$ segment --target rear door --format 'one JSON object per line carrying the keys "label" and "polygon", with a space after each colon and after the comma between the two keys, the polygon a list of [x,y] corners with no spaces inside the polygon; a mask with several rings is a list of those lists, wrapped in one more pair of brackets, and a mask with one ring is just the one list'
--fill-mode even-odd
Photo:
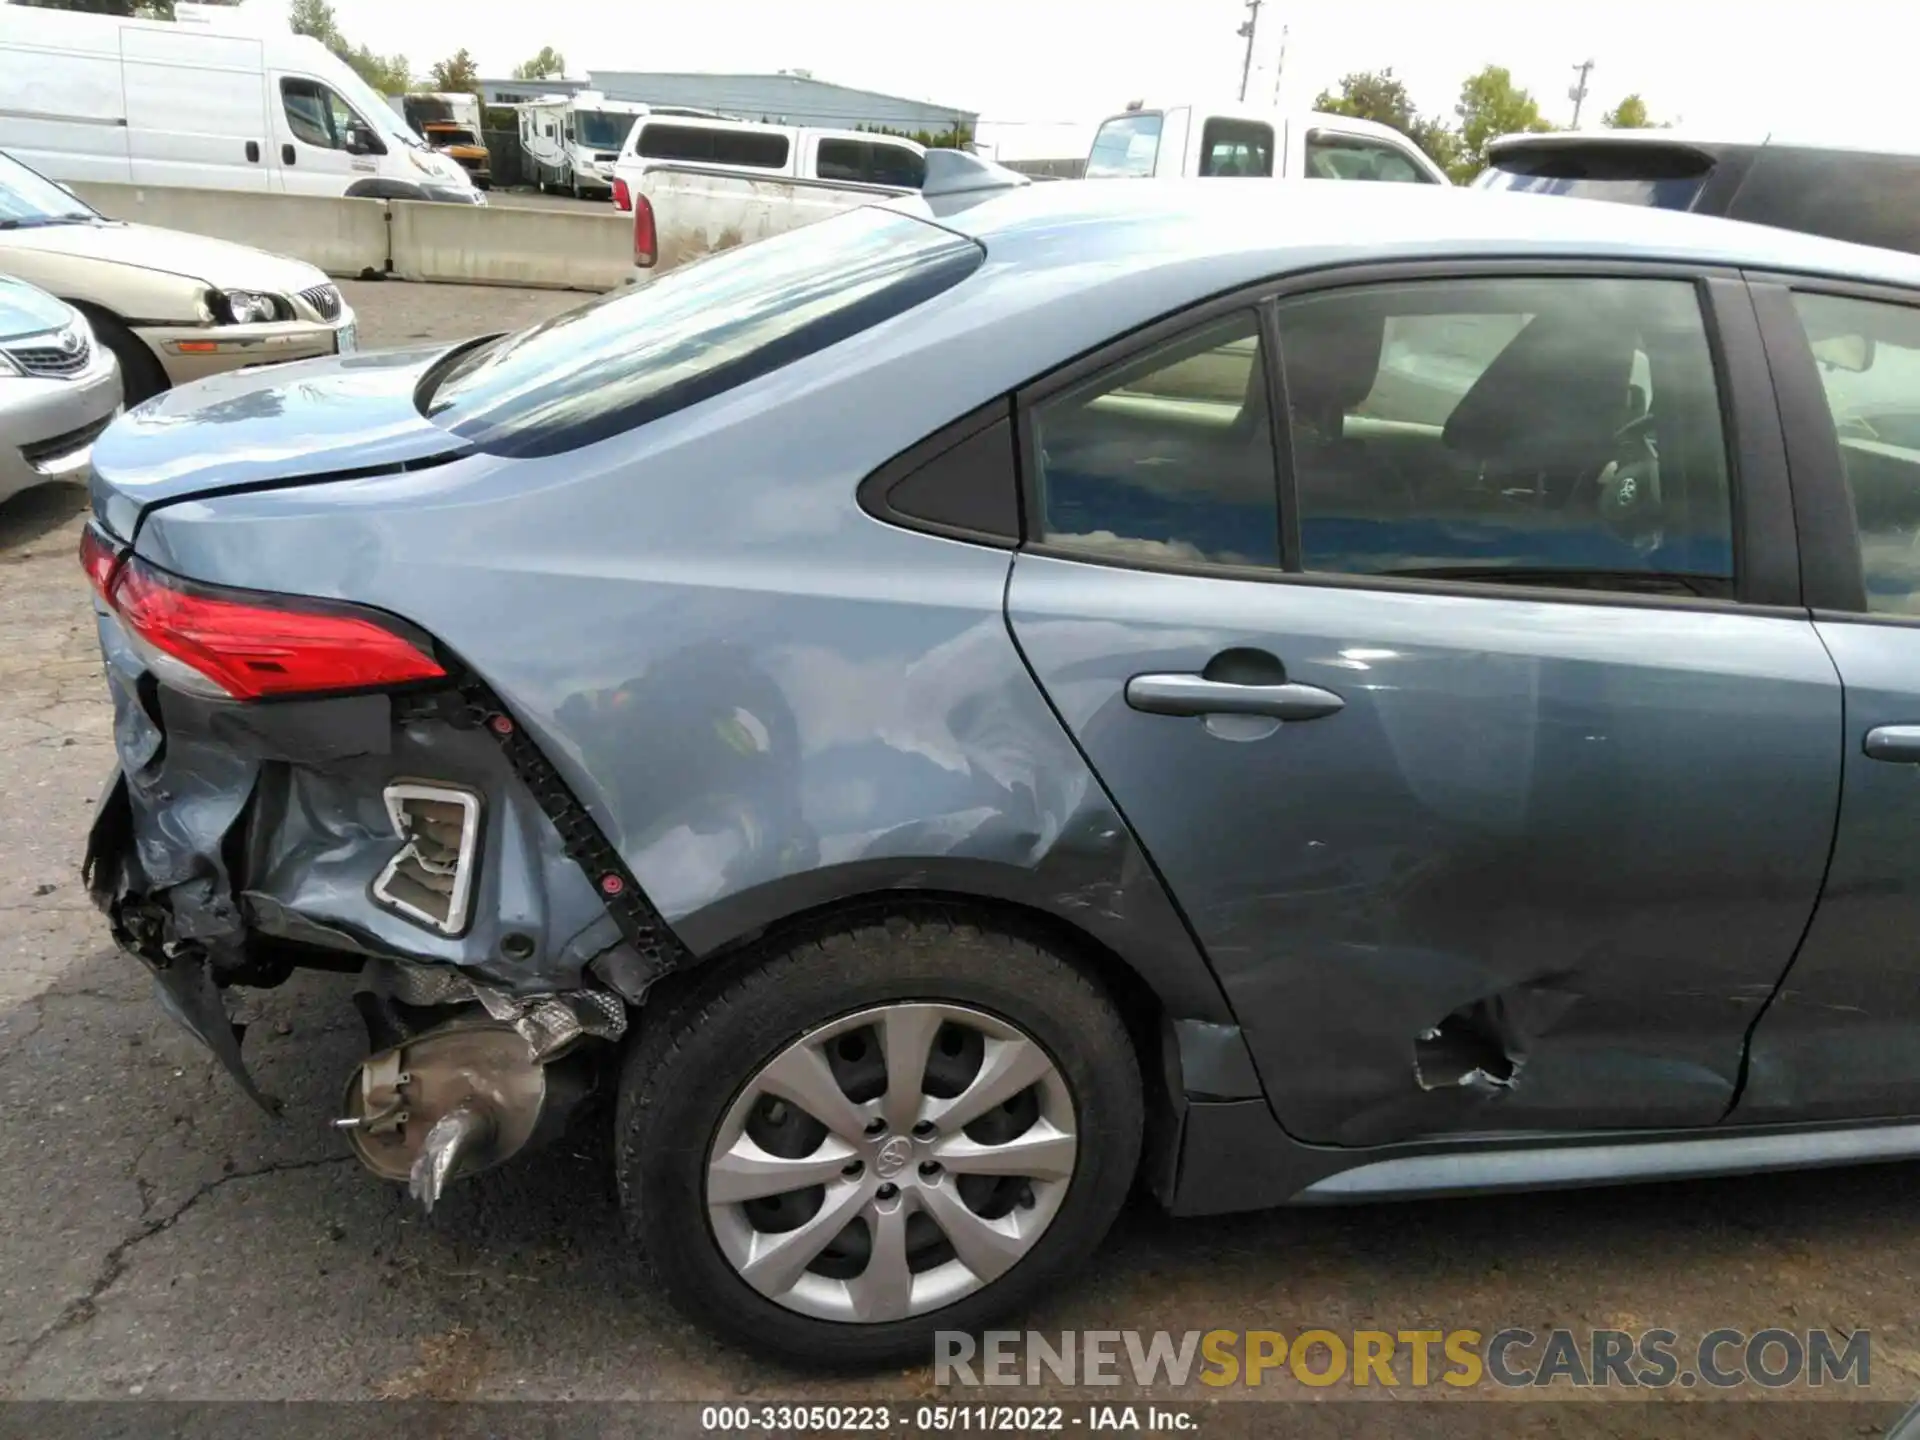
{"label": "rear door", "polygon": [[132,183],[263,191],[272,188],[265,107],[263,45],[257,38],[201,34],[189,27],[173,28],[126,26],[120,30],[126,105],[127,138]]}
{"label": "rear door", "polygon": [[1546,274],[1464,265],[1450,271],[1370,270],[1338,288],[1224,300],[1093,358],[1021,396],[1029,535],[1009,582],[1010,623],[1029,663],[1183,907],[1232,1000],[1279,1121],[1302,1140],[1355,1145],[1485,1130],[1711,1125],[1733,1104],[1747,1031],[1787,966],[1812,911],[1832,835],[1840,766],[1840,692],[1833,666],[1798,600],[1792,519],[1777,423],[1747,292],[1736,277],[1620,270]]}
{"label": "rear door", "polygon": [[1838,832],[1823,897],[1801,952],[1754,1035],[1749,1081],[1736,1116],[1757,1121],[1814,1116],[1861,1117],[1920,1114],[1920,294],[1855,289],[1819,282],[1783,280],[1755,285],[1788,432],[1808,588],[1820,637],[1835,659],[1845,689],[1844,775]]}

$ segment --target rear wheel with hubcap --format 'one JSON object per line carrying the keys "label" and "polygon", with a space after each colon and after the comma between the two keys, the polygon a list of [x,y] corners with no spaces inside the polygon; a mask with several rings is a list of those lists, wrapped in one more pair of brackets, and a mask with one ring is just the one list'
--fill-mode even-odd
{"label": "rear wheel with hubcap", "polygon": [[1134,1172],[1141,1135],[1140,1080],[1125,1028],[1100,986],[1067,960],[1014,935],[927,919],[852,927],[782,952],[678,1005],[632,1054],[623,1079],[618,1123],[620,1192],[634,1230],[675,1300],[698,1319],[745,1345],[803,1363],[857,1365],[929,1358],[936,1329],[972,1329],[1028,1302],[1086,1257],[1112,1222]]}

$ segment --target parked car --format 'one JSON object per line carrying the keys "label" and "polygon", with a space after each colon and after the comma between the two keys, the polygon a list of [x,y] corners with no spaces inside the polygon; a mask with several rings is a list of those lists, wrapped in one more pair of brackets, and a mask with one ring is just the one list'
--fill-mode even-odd
{"label": "parked car", "polygon": [[926,178],[926,148],[908,139],[859,131],[797,127],[652,111],[630,128],[611,170],[615,207],[630,211],[648,173],[660,167],[758,180],[815,182],[825,186],[852,185],[904,192],[918,189]]}
{"label": "parked car", "polygon": [[940,148],[916,157],[913,187],[844,180],[785,178],[700,165],[648,162],[642,170],[632,171],[633,189],[620,179],[618,196],[634,210],[634,281],[647,282],[688,262],[744,244],[753,243],[849,210],[893,199],[924,215],[937,215],[976,204],[983,196],[1032,183],[1030,178],[964,151]]}
{"label": "parked car", "polygon": [[1920,355],[1920,259],[1692,217],[1419,187],[1063,184],[1025,186],[931,222],[869,206],[721,255],[508,336],[217,378],[129,413],[97,445],[86,541],[122,759],[88,843],[91,890],[180,1017],[252,1088],[221,994],[312,966],[357,969],[372,1053],[347,1088],[341,1124],[361,1160],[425,1198],[552,1135],[580,1094],[609,1086],[620,1200],[666,1291],[720,1335],[806,1365],[923,1361],[935,1329],[974,1330],[1049,1295],[1091,1255],[1137,1177],[1176,1213],[1714,1174],[1920,1155],[1920,997],[1907,962],[1919,912],[1920,530],[1920,445],[1872,435],[1852,415],[1859,385]]}
{"label": "parked car", "polygon": [[128,404],[137,403],[172,385],[241,367],[351,352],[356,348],[356,318],[337,287],[320,270],[306,263],[217,239],[108,219],[78,197],[5,154],[0,154],[0,271],[55,293],[85,313],[98,340],[117,357]]}
{"label": "parked car", "polygon": [[84,479],[93,443],[119,408],[121,396],[118,370],[111,352],[96,344],[84,317],[57,299],[22,282],[0,277],[0,502],[31,486],[51,481]]}
{"label": "parked car", "polygon": [[1085,178],[1259,178],[1281,180],[1324,179],[1448,185],[1447,175],[1407,137],[1388,126],[1358,118],[1317,112],[1285,113],[1255,106],[1182,104],[1151,107],[1138,103],[1100,123],[1085,168]]}
{"label": "parked car", "polygon": [[352,195],[477,203],[482,199],[458,163],[434,153],[392,108],[319,40],[293,33],[131,19],[14,4],[0,5],[0,72],[7,76],[6,106],[0,109],[0,147],[58,180],[337,196]]}
{"label": "parked car", "polygon": [[1480,188],[1595,199],[1732,218],[1920,254],[1920,154],[1856,137],[1836,146],[1771,135],[1740,140],[1673,130],[1618,131],[1507,135],[1489,145],[1489,167],[1475,182]]}

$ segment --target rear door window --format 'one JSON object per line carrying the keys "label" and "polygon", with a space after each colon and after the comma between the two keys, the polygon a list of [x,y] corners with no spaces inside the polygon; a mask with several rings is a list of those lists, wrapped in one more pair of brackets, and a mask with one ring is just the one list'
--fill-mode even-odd
{"label": "rear door window", "polygon": [[536,326],[468,350],[422,387],[422,409],[436,423],[490,453],[519,456],[552,455],[608,438],[733,388],[874,326],[956,285],[980,265],[984,252],[976,242],[905,215],[874,208],[861,208],[675,269],[641,288],[618,291]]}
{"label": "rear door window", "polygon": [[1162,115],[1142,112],[1108,120],[1100,127],[1093,145],[1085,172],[1086,178],[1145,178],[1154,173],[1162,126]]}
{"label": "rear door window", "polygon": [[778,131],[736,130],[725,128],[651,123],[643,126],[636,138],[636,154],[645,159],[759,169],[785,169],[790,155],[790,137]]}
{"label": "rear door window", "polygon": [[1269,177],[1273,174],[1274,132],[1271,126],[1262,123],[1216,117],[1207,119],[1203,127],[1199,174],[1204,177]]}
{"label": "rear door window", "polygon": [[1746,180],[1732,200],[1728,213],[1733,218],[1854,242],[1920,254],[1920,157],[1809,149],[1769,145],[1760,149]]}
{"label": "rear door window", "polygon": [[1696,289],[1687,281],[1588,278],[1438,280],[1351,288],[1284,301],[1278,310],[1302,565],[1306,571],[1728,595],[1734,578],[1731,484],[1716,376]]}
{"label": "rear door window", "polygon": [[1397,183],[1438,183],[1405,152],[1387,143],[1366,138],[1327,132],[1318,132],[1308,137],[1306,149],[1306,178]]}

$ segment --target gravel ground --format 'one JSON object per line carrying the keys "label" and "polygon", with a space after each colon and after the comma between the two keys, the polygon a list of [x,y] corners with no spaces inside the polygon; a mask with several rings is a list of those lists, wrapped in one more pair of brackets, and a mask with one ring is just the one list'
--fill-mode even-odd
{"label": "gravel ground", "polygon": [[[248,1053],[264,1087],[289,1102],[279,1123],[255,1113],[204,1052],[156,1009],[136,964],[114,952],[75,875],[84,830],[112,756],[85,588],[73,556],[82,505],[78,491],[48,488],[0,505],[0,1159],[0,1395],[21,1399],[540,1399],[911,1402],[936,1394],[927,1369],[854,1380],[795,1375],[714,1345],[678,1320],[635,1268],[609,1192],[607,1147],[588,1126],[539,1160],[458,1185],[430,1219],[357,1169],[326,1125],[361,1046],[343,980],[309,977],[244,999]],[[1920,1273],[1920,1167],[1907,1165],[1685,1185],[1174,1222],[1136,1202],[1090,1273],[1026,1322],[1033,1328],[1361,1330],[1667,1326],[1691,1338],[1719,1326],[1872,1329],[1871,1386],[1831,1400],[1903,1401],[1920,1383],[1914,1298]],[[1362,1399],[1417,1399],[1440,1390],[1314,1390],[1269,1376],[1264,1400],[1347,1399],[1319,1406],[1227,1405],[1200,1413],[1205,1433],[1876,1434],[1893,1413],[1836,1403],[1704,1404],[1699,1390],[1658,1403],[1450,1403],[1355,1410]],[[379,283],[345,286],[370,346],[528,323],[581,302],[562,293]],[[0,1433],[27,1414],[56,1430],[96,1411],[0,1411]],[[1190,1385],[1149,1398],[1193,1403],[1247,1395]],[[1129,1384],[1110,1392],[1057,1391],[1060,1401],[1138,1399]],[[625,1426],[647,1412],[692,1434],[697,1413],[623,1411]],[[959,1398],[1003,1400],[1036,1392],[972,1391]],[[325,1411],[308,1428],[349,1423]]]}

